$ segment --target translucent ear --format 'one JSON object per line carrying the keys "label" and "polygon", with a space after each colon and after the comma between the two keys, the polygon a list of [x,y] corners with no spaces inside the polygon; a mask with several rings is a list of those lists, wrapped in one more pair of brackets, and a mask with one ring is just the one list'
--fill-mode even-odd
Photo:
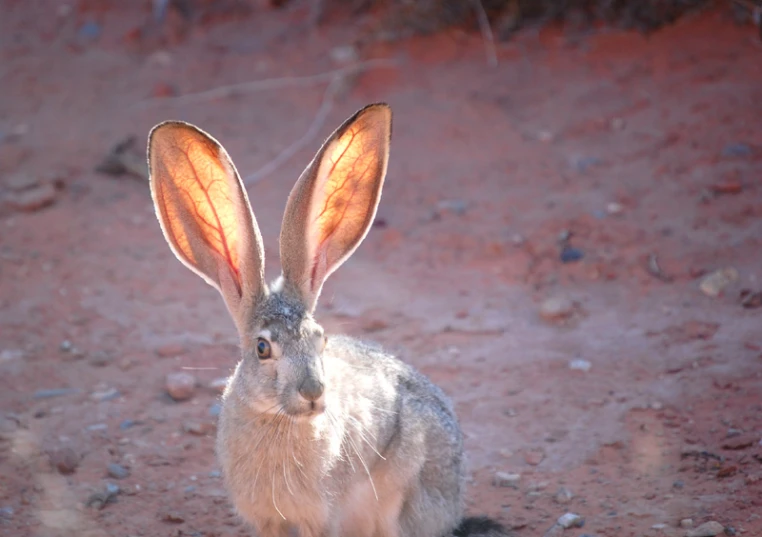
{"label": "translucent ear", "polygon": [[296,183],[289,197],[284,217],[280,239],[280,247],[284,278],[288,288],[299,295],[308,311],[313,311],[325,279],[350,256],[363,240],[372,224],[380,198],[388,163],[392,115],[389,105],[381,103],[365,107],[342,124],[327,140]]}
{"label": "translucent ear", "polygon": [[227,152],[214,138],[188,123],[172,121],[158,124],[149,134],[148,153],[151,192],[157,215],[166,239],[177,258],[221,293],[234,320],[241,332],[253,306],[265,291],[264,278],[264,252],[261,236],[240,178]]}

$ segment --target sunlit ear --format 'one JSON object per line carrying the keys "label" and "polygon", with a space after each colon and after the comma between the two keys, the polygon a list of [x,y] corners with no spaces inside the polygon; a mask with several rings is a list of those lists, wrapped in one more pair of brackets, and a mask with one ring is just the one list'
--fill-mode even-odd
{"label": "sunlit ear", "polygon": [[156,125],[149,135],[148,154],[151,194],[164,236],[178,259],[219,291],[240,331],[244,328],[249,311],[265,291],[263,270],[264,256],[261,236],[240,178],[230,158],[224,148],[208,134],[187,123],[171,121]]}
{"label": "sunlit ear", "polygon": [[291,193],[286,207],[280,241],[281,257],[285,282],[288,288],[299,295],[308,311],[313,311],[325,279],[343,263],[359,245],[367,233],[375,216],[387,168],[391,131],[392,114],[389,105],[381,103],[365,107],[342,124],[328,139],[298,180]]}

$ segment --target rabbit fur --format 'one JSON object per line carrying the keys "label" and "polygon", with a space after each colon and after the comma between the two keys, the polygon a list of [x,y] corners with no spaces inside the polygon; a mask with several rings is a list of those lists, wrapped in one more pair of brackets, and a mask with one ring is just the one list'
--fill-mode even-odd
{"label": "rabbit fur", "polygon": [[264,252],[261,236],[243,184],[228,154],[214,138],[190,124],[171,120],[157,125],[149,134],[148,153],[152,197],[165,238],[179,260],[220,292],[240,334],[242,355],[224,392],[216,448],[226,486],[237,510],[260,537],[498,537],[506,535],[500,524],[485,518],[463,518],[464,462],[462,434],[451,402],[445,394],[418,371],[374,345],[339,335],[327,336],[312,315],[324,281],[360,244],[373,222],[387,168],[391,130],[391,109],[384,103],[366,106],[343,123],[326,141],[296,183],[287,202],[280,239],[282,275],[269,285],[264,282]]}

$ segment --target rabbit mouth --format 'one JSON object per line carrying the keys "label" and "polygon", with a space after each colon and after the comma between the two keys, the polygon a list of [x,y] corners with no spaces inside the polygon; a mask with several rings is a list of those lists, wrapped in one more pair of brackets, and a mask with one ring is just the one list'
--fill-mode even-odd
{"label": "rabbit mouth", "polygon": [[286,409],[286,412],[293,417],[299,419],[304,419],[309,420],[318,416],[324,413],[326,409],[325,401],[303,401],[298,404]]}

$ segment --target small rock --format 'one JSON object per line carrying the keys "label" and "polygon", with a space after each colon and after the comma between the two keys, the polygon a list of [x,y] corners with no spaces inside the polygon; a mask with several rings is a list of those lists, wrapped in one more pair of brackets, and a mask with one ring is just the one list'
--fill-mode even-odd
{"label": "small rock", "polygon": [[108,353],[104,351],[97,351],[91,355],[89,359],[89,364],[96,367],[103,367],[108,365],[113,362],[113,357]]}
{"label": "small rock", "polygon": [[683,481],[679,480],[675,480],[677,481],[674,481],[672,486],[676,489],[683,489],[685,485]]}
{"label": "small rock", "polygon": [[576,359],[569,362],[569,369],[574,370],[586,372],[590,371],[592,364],[588,361],[580,359]]}
{"label": "small rock", "polygon": [[494,474],[493,479],[493,486],[506,487],[511,488],[518,489],[520,484],[521,476],[520,474],[512,474],[499,471]]}
{"label": "small rock", "polygon": [[544,535],[543,537],[561,537],[564,533],[564,528],[558,524],[554,524]]}
{"label": "small rock", "polygon": [[88,40],[92,40],[96,39],[100,36],[101,32],[101,26],[97,23],[93,21],[88,21],[81,26],[78,31],[78,35],[81,39]]}
{"label": "small rock", "polygon": [[571,299],[561,296],[557,296],[555,297],[551,297],[542,302],[539,311],[541,317],[547,321],[556,321],[565,319],[569,317],[574,313],[575,305]]}
{"label": "small rock", "polygon": [[655,524],[651,526],[651,529],[658,530],[663,530],[667,528],[668,527],[667,524],[661,523],[657,524]]}
{"label": "small rock", "polygon": [[54,185],[48,182],[45,182],[28,189],[22,191],[9,193],[6,197],[6,201],[11,208],[25,212],[33,212],[51,205],[55,202],[57,191]]}
{"label": "small rock", "polygon": [[718,196],[728,194],[734,195],[739,194],[743,191],[743,184],[736,179],[729,178],[723,181],[711,185],[710,190],[713,195]]}
{"label": "small rock", "polygon": [[166,522],[175,523],[183,523],[185,520],[182,514],[176,511],[167,511],[161,515],[161,519]]}
{"label": "small rock", "polygon": [[114,463],[110,463],[107,468],[107,473],[109,477],[116,479],[123,479],[129,477],[131,473],[129,469],[119,464]]}
{"label": "small rock", "polygon": [[14,509],[10,506],[2,506],[4,507],[0,507],[0,519],[5,520],[10,520],[13,518],[14,514]]}
{"label": "small rock", "polygon": [[96,401],[103,402],[109,401],[117,398],[121,396],[121,394],[116,388],[111,388],[106,390],[94,392],[91,395],[91,399]]}
{"label": "small rock", "polygon": [[576,156],[571,159],[571,164],[574,169],[580,172],[584,173],[590,168],[601,164],[602,160],[596,157]]}
{"label": "small rock", "polygon": [[584,253],[580,249],[569,246],[565,246],[562,250],[560,254],[560,258],[561,262],[566,264],[575,262],[579,261],[584,258]]}
{"label": "small rock", "polygon": [[212,417],[218,417],[220,414],[222,409],[222,405],[219,403],[214,403],[210,406],[209,411],[209,415]]}
{"label": "small rock", "polygon": [[186,351],[185,345],[171,343],[169,344],[163,345],[155,349],[156,354],[160,357],[164,358],[175,357],[184,354]]}
{"label": "small rock", "polygon": [[685,533],[685,537],[714,537],[720,534],[724,531],[723,525],[715,521],[711,521],[703,524],[694,529],[690,530]]}
{"label": "small rock", "polygon": [[689,518],[685,518],[685,519],[680,520],[679,526],[684,529],[689,529],[693,527],[693,520]]}
{"label": "small rock", "polygon": [[196,378],[189,373],[183,372],[175,372],[167,375],[165,386],[168,394],[176,401],[184,401],[190,399],[194,393],[196,385]]}
{"label": "small rock", "polygon": [[554,497],[555,502],[564,505],[570,503],[574,496],[570,489],[564,487],[560,487]]}
{"label": "small rock", "polygon": [[355,62],[359,59],[359,55],[357,49],[351,45],[334,47],[329,53],[331,60],[337,64],[343,65]]}
{"label": "small rock", "polygon": [[152,96],[155,98],[163,98],[176,96],[178,92],[177,88],[173,84],[165,82],[159,82],[154,85],[152,92]]}
{"label": "small rock", "polygon": [[705,295],[715,298],[721,295],[722,291],[729,285],[737,280],[739,275],[735,268],[730,267],[715,271],[704,278],[700,284],[700,288]]}
{"label": "small rock", "polygon": [[623,206],[620,204],[616,202],[609,202],[606,207],[606,211],[608,214],[613,216],[621,214],[623,211]]}
{"label": "small rock", "polygon": [[124,419],[119,425],[119,429],[122,430],[126,430],[131,428],[137,424],[138,422],[135,421],[130,419]]}
{"label": "small rock", "polygon": [[183,427],[184,432],[195,435],[200,436],[204,436],[215,431],[216,426],[213,423],[207,422],[190,421],[184,423],[182,427]]}
{"label": "small rock", "polygon": [[60,388],[56,389],[48,389],[38,390],[34,392],[33,397],[35,399],[45,399],[68,395],[75,394],[79,392],[79,390],[74,388]]}
{"label": "small rock", "polygon": [[39,180],[31,174],[23,173],[19,173],[8,177],[5,181],[5,186],[10,190],[14,192],[19,192],[31,189],[39,185]]}
{"label": "small rock", "polygon": [[208,385],[210,389],[217,393],[222,394],[226,388],[228,383],[229,377],[222,377],[212,380]]}
{"label": "small rock", "polygon": [[94,507],[98,509],[103,509],[108,505],[115,502],[117,496],[121,490],[116,484],[107,483],[104,490],[93,492],[85,502],[88,507]]}
{"label": "small rock", "polygon": [[0,363],[14,361],[22,359],[24,356],[24,352],[19,349],[5,349],[0,352]]}
{"label": "small rock", "polygon": [[104,423],[98,423],[86,427],[86,430],[91,432],[107,430],[108,426]]}
{"label": "small rock", "polygon": [[71,341],[67,340],[63,340],[60,344],[58,349],[62,352],[69,352],[73,349],[73,345]]}
{"label": "small rock", "polygon": [[212,471],[208,474],[210,478],[216,478],[214,479],[221,478],[222,474],[221,471],[217,470],[213,471]]}
{"label": "small rock", "polygon": [[730,143],[723,148],[722,153],[722,157],[748,157],[752,155],[752,148],[748,144],[744,143]]}
{"label": "small rock", "polygon": [[443,200],[438,203],[437,207],[440,212],[453,212],[454,214],[461,215],[465,213],[468,207],[468,205],[466,201],[458,199],[451,199],[449,200]]}
{"label": "small rock", "polygon": [[573,513],[567,513],[558,518],[557,524],[566,529],[578,527],[582,527],[584,524],[584,519],[580,515]]}
{"label": "small rock", "polygon": [[536,466],[540,464],[544,459],[545,455],[543,451],[539,450],[532,450],[524,453],[524,458],[526,463],[530,465]]}
{"label": "small rock", "polygon": [[49,455],[50,461],[59,473],[66,475],[73,474],[78,468],[81,458],[71,447],[63,447],[53,450]]}

